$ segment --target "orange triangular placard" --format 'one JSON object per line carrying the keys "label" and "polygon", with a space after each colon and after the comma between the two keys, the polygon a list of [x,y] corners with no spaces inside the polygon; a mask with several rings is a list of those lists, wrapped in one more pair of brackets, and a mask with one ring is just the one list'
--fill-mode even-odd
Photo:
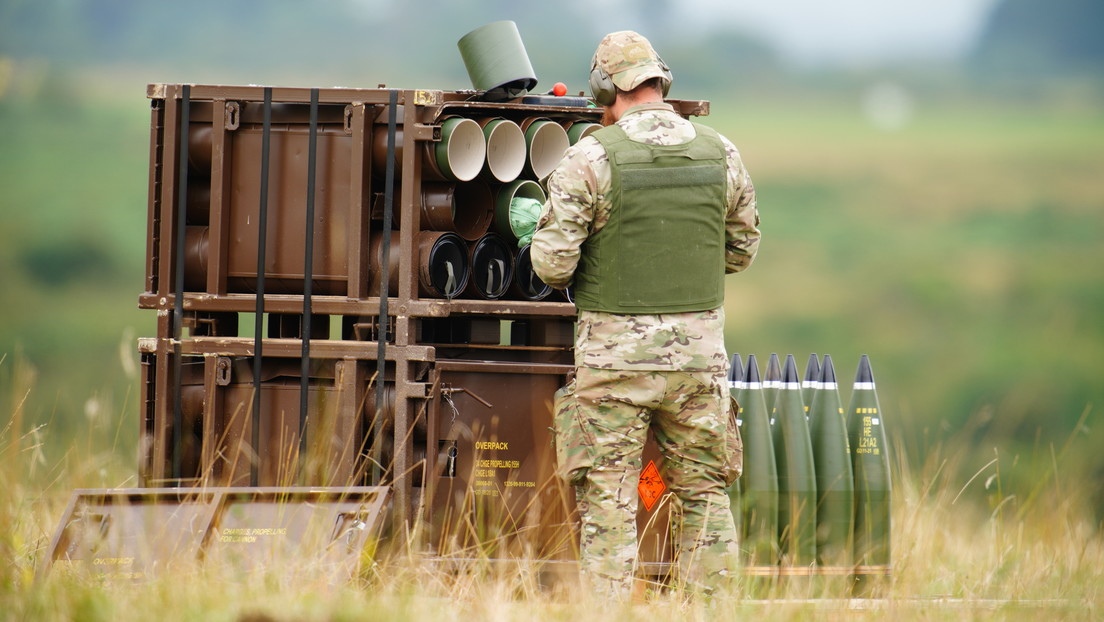
{"label": "orange triangular placard", "polygon": [[666,489],[666,486],[654,461],[650,461],[641,474],[638,486],[639,495],[645,506],[646,510],[650,512],[654,506],[661,497]]}

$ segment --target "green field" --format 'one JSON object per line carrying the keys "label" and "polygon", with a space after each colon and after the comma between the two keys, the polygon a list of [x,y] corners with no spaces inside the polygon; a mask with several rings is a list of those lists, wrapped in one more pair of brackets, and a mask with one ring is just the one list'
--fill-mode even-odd
{"label": "green field", "polygon": [[[1025,505],[1006,489],[999,473],[961,477],[975,447],[963,433],[937,445],[916,469],[897,461],[893,513],[893,575],[859,598],[847,598],[837,583],[739,583],[710,600],[689,600],[678,591],[659,592],[640,604],[612,604],[585,593],[569,583],[538,585],[536,565],[525,563],[512,570],[494,569],[477,561],[460,571],[446,572],[419,564],[417,557],[400,551],[389,557],[364,557],[354,580],[333,582],[308,567],[277,566],[263,571],[239,572],[219,566],[178,565],[158,577],[137,582],[99,579],[59,564],[47,576],[36,578],[70,488],[119,482],[133,465],[103,444],[116,432],[107,420],[87,425],[92,441],[77,443],[62,461],[42,459],[38,443],[49,442],[49,435],[32,434],[16,439],[7,428],[0,437],[0,521],[6,526],[0,535],[0,620],[215,620],[290,621],[470,619],[505,620],[637,620],[644,619],[733,620],[748,616],[764,620],[842,619],[957,620],[1097,619],[1104,604],[1104,540],[1080,497],[1085,484],[1061,473],[1062,458],[1055,459],[1057,470]],[[991,506],[970,501],[963,492],[972,484],[991,492]]]}
{"label": "green field", "polygon": [[[951,108],[933,105],[931,111],[919,106],[913,125],[892,134],[871,129],[845,107],[823,110],[818,118],[791,107],[739,115],[748,121],[731,121],[762,196],[764,246],[756,267],[730,285],[730,350],[795,352],[799,361],[810,351],[832,353],[839,371],[854,365],[859,353],[870,353],[889,420],[901,427],[909,451],[921,459],[932,439],[968,430],[979,446],[978,467],[999,450],[1017,472],[1016,482],[1028,483],[1038,474],[1034,458],[1047,458],[1050,444],[1073,434],[1082,449],[1093,447],[1090,436],[1104,390],[1097,377],[1104,364],[1104,245],[1104,188],[1096,177],[1104,160],[1104,118],[1096,111],[975,105]],[[1087,467],[1086,475],[1104,473],[1098,459]],[[1101,489],[1088,492],[1100,509]],[[1074,430],[1085,412],[1090,426]]]}
{"label": "green field", "polygon": [[[855,612],[837,600],[769,606],[746,603],[681,606],[675,596],[662,597],[645,614],[659,620],[682,615],[696,619],[841,617],[918,619],[1096,617],[1104,604],[1103,453],[1099,410],[1104,402],[1104,211],[1104,116],[1099,105],[1038,98],[1021,104],[992,98],[917,97],[912,121],[897,131],[878,130],[861,115],[858,95],[835,90],[826,96],[714,99],[710,122],[738,144],[757,186],[764,238],[759,258],[746,274],[730,277],[727,304],[729,350],[745,354],[793,353],[802,364],[811,352],[832,354],[844,391],[861,353],[870,354],[895,457],[894,580],[883,599]],[[641,613],[538,592],[511,578],[475,582],[424,576],[402,566],[350,586],[319,586],[272,576],[229,579],[204,575],[136,587],[102,586],[81,576],[32,581],[70,488],[133,485],[136,472],[137,400],[137,337],[154,335],[154,314],[136,310],[143,283],[149,115],[142,82],[130,80],[93,98],[51,92],[33,99],[0,99],[0,521],[0,619],[147,619],[152,611],[167,619],[396,619],[466,615],[486,619],[638,619]]]}

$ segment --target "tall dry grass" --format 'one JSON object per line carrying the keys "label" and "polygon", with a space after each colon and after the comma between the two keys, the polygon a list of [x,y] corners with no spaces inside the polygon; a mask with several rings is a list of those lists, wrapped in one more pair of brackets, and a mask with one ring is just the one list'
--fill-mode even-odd
{"label": "tall dry grass", "polygon": [[[933,446],[922,459],[908,460],[898,441],[893,509],[893,577],[872,587],[862,598],[847,598],[841,586],[825,580],[766,585],[743,581],[709,600],[692,599],[675,590],[657,591],[644,603],[613,603],[584,593],[571,579],[555,582],[542,579],[542,566],[529,560],[503,566],[478,557],[463,566],[432,564],[415,548],[373,556],[366,553],[353,580],[332,581],[302,565],[243,572],[215,564],[176,566],[172,572],[138,582],[106,581],[90,573],[59,567],[36,578],[72,488],[101,484],[104,477],[126,478],[136,468],[130,456],[119,454],[111,440],[119,434],[109,419],[90,420],[87,436],[101,441],[75,447],[51,462],[43,449],[63,435],[47,426],[27,428],[19,407],[28,392],[35,390],[32,369],[14,370],[12,361],[0,361],[11,399],[0,434],[0,620],[320,620],[603,620],[726,620],[750,617],[766,620],[823,619],[1096,619],[1104,606],[1104,539],[1081,492],[1086,486],[1064,470],[1079,438],[1048,452],[1050,461],[1040,461],[1038,487],[1024,491],[1005,490],[1000,472],[1008,466],[1000,447],[982,447],[966,432]],[[992,456],[982,470],[972,467],[979,452]]]}

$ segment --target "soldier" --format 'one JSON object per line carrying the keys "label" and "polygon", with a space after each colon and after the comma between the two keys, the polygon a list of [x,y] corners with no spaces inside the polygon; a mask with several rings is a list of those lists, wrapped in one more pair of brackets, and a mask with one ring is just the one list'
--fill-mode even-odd
{"label": "soldier", "polygon": [[596,589],[625,597],[630,591],[637,549],[636,520],[642,449],[650,426],[663,456],[663,478],[675,496],[675,523],[679,576],[685,585],[701,586],[703,579],[724,577],[732,571],[738,546],[726,486],[738,473],[739,453],[725,445],[739,434],[730,424],[723,305],[725,273],[739,272],[752,264],[760,239],[754,188],[735,146],[712,129],[683,119],[664,99],[672,81],[670,70],[643,36],[628,30],[604,36],[593,57],[590,79],[591,95],[604,109],[602,129],[571,147],[548,180],[548,197],[532,241],[532,262],[537,275],[554,288],[572,287],[578,312],[575,349],[574,426],[557,425],[557,443],[571,457],[568,478],[576,487],[581,523],[581,567]]}

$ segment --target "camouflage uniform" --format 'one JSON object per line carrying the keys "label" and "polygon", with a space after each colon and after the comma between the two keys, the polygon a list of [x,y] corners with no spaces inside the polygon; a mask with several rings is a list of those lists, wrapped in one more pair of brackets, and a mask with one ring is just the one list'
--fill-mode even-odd
{"label": "camouflage uniform", "polygon": [[[579,310],[575,346],[577,423],[587,448],[569,446],[566,451],[585,454],[574,473],[582,527],[582,563],[597,589],[627,594],[637,553],[635,521],[642,450],[650,426],[664,458],[662,469],[665,482],[676,497],[682,524],[676,524],[680,574],[687,581],[724,575],[735,559],[737,542],[722,470],[725,459],[724,437],[728,419],[727,358],[723,342],[724,308],[703,311],[654,315],[626,315]],[[548,180],[548,198],[531,244],[534,269],[546,283],[562,289],[570,284],[588,236],[606,224],[612,207],[610,165],[603,146],[591,136],[572,146]],[[739,272],[750,265],[759,245],[758,216],[753,185],[734,145],[722,137],[727,163],[725,272]],[[677,114],[669,104],[658,102],[629,108],[617,122],[632,140],[659,145],[682,144],[696,136],[692,124]],[[640,82],[640,76],[627,71],[613,77],[624,81]],[[557,426],[557,444],[571,443]]]}

